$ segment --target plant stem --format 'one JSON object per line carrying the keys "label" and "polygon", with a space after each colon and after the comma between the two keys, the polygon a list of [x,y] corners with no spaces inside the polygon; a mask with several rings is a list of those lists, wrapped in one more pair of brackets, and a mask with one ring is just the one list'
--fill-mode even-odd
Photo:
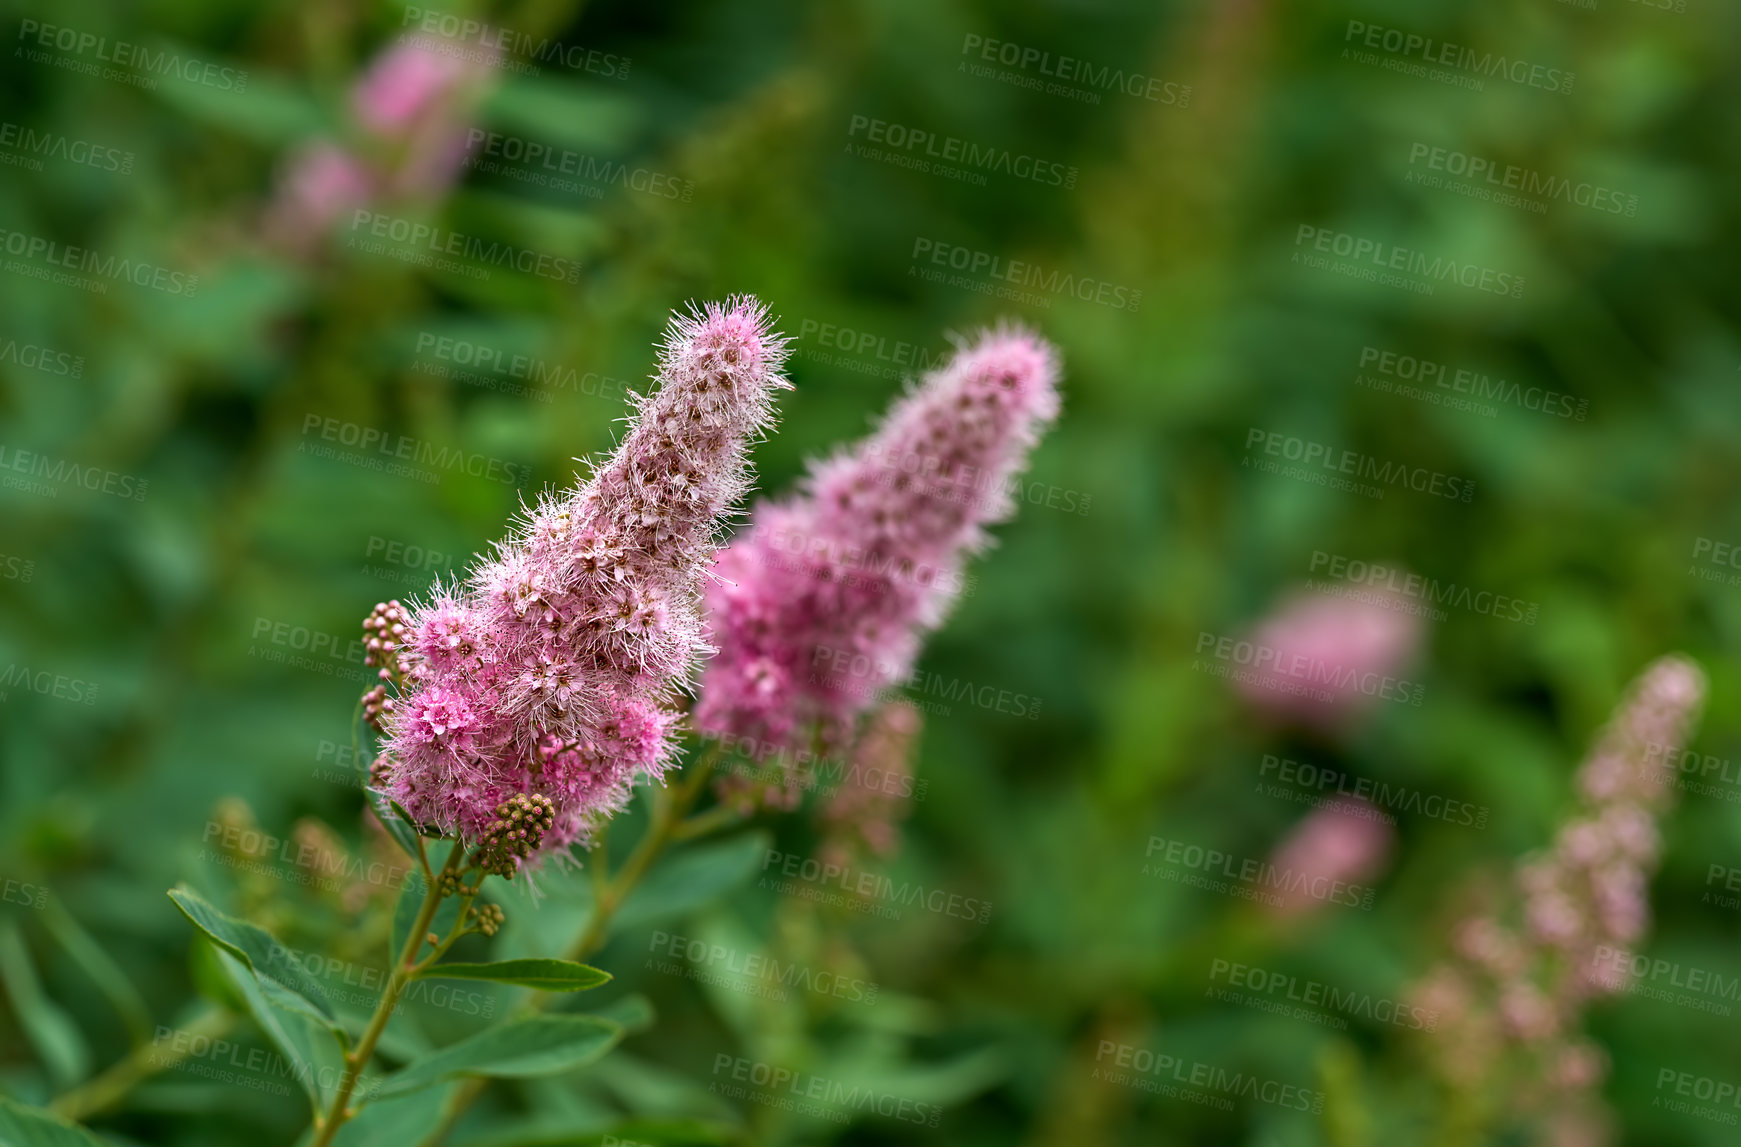
{"label": "plant stem", "polygon": [[[425,941],[443,894],[439,877],[427,882],[425,899],[396,960],[384,991],[356,1047],[346,1055],[346,1069],[342,1084],[325,1117],[316,1117],[316,1135],[310,1147],[328,1147],[339,1128],[353,1113],[347,1105],[361,1076],[411,974],[419,966],[415,956]],[[466,849],[456,840],[439,875],[444,876],[455,868]]]}
{"label": "plant stem", "polygon": [[[172,1067],[190,1054],[193,1043],[191,1039],[179,1041],[187,1050],[177,1050],[174,1042],[166,1044],[146,1043],[137,1046],[125,1057],[94,1078],[54,1099],[49,1106],[50,1110],[68,1119],[81,1121],[113,1104],[134,1087],[151,1076]],[[236,1023],[238,1015],[220,1007],[214,1007],[204,1011],[179,1031],[191,1037],[221,1038]]]}
{"label": "plant stem", "polygon": [[[679,833],[681,826],[703,820],[704,816],[684,820],[703,790],[719,755],[718,744],[711,744],[682,779],[668,789],[657,791],[651,824],[620,869],[607,879],[594,876],[594,907],[585,929],[563,954],[563,959],[580,961],[603,945],[613,918],[655,860],[672,843],[697,836],[699,832]],[[476,1077],[464,1080],[451,1099],[442,1122],[422,1146],[438,1147],[489,1083],[487,1079]],[[525,1011],[540,1011],[552,997],[542,993],[526,1003]],[[725,824],[733,817],[707,824],[707,831]]]}

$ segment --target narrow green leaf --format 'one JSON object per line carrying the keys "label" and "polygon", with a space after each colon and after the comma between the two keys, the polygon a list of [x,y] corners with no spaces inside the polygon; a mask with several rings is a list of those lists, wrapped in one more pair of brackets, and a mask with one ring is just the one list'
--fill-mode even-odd
{"label": "narrow green leaf", "polygon": [[458,963],[438,964],[418,974],[415,978],[434,978],[480,980],[511,984],[554,992],[565,992],[589,989],[609,982],[613,977],[608,973],[584,964],[552,958],[528,958],[485,963]]}
{"label": "narrow green leaf", "polygon": [[0,973],[14,1012],[29,1042],[58,1088],[67,1088],[80,1081],[90,1072],[91,1054],[83,1035],[65,1010],[47,996],[42,990],[20,932],[14,923],[7,921],[0,928]]}
{"label": "narrow green leaf", "polygon": [[410,818],[398,804],[387,799],[381,791],[368,787],[365,782],[364,793],[377,819],[412,861],[417,861],[419,857],[416,829]]}
{"label": "narrow green leaf", "polygon": [[44,1110],[25,1106],[0,1096],[0,1143],[8,1147],[102,1147],[102,1141],[80,1126],[66,1122]]}
{"label": "narrow green leaf", "polygon": [[129,978],[101,946],[56,899],[49,900],[44,920],[48,930],[105,996],[124,1023],[135,1046],[149,1042],[153,1034],[149,1009]]}
{"label": "narrow green leaf", "polygon": [[518,1078],[547,1075],[576,1068],[600,1058],[623,1037],[623,1028],[615,1022],[584,1015],[544,1015],[492,1027],[411,1063],[368,1094],[370,1100],[384,1099],[423,1088],[455,1074],[508,1078]]}
{"label": "narrow green leaf", "polygon": [[243,961],[259,980],[262,991],[273,1003],[301,1012],[326,1025],[343,1039],[343,1034],[317,980],[305,970],[292,954],[265,930],[221,911],[186,886],[179,886],[167,893],[186,917],[215,943]]}

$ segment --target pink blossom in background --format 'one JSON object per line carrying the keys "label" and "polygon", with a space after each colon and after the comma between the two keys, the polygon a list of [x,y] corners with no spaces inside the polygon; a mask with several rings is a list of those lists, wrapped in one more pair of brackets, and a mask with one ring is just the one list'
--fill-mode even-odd
{"label": "pink blossom in background", "polygon": [[872,715],[861,735],[841,782],[819,811],[818,822],[826,839],[820,854],[824,862],[846,867],[861,847],[882,858],[894,855],[900,841],[899,823],[909,811],[914,785],[912,759],[922,722],[918,709],[906,699],[896,698],[884,703]]}
{"label": "pink blossom in background", "polygon": [[591,826],[623,805],[638,773],[659,777],[673,762],[672,736],[681,715],[675,703],[706,649],[701,618],[702,584],[727,515],[750,486],[750,443],[772,425],[775,394],[790,387],[781,373],[786,342],[770,330],[765,307],[745,297],[674,319],[661,352],[657,387],[637,404],[631,427],[614,453],[578,489],[543,496],[521,526],[460,586],[439,590],[404,623],[399,662],[410,682],[400,697],[382,702],[386,791],[417,819],[475,840],[493,824],[496,807],[513,794],[540,794],[554,801],[555,823],[545,847],[561,848],[586,837]]}
{"label": "pink blossom in background", "polygon": [[269,237],[287,248],[305,249],[325,233],[343,216],[367,203],[374,194],[373,174],[342,148],[322,140],[295,151],[281,177],[277,195],[268,211],[266,226]]}
{"label": "pink blossom in background", "polygon": [[1403,677],[1421,644],[1421,623],[1405,597],[1381,591],[1365,592],[1358,598],[1306,591],[1288,597],[1259,623],[1248,638],[1255,648],[1252,664],[1233,666],[1248,671],[1235,678],[1236,687],[1249,705],[1272,720],[1337,730],[1387,696],[1395,699],[1413,685]]}
{"label": "pink blossom in background", "polygon": [[1394,832],[1388,815],[1361,798],[1338,798],[1310,813],[1278,848],[1270,860],[1283,884],[1280,893],[1284,900],[1278,911],[1285,916],[1301,916],[1335,903],[1336,885],[1364,885],[1382,871],[1394,844]]}
{"label": "pink blossom in background", "polygon": [[368,140],[348,147],[332,141],[317,141],[298,150],[284,169],[265,220],[267,238],[293,250],[304,251],[347,213],[381,197],[438,197],[452,184],[463,166],[472,110],[496,67],[496,54],[478,47],[458,54],[439,41],[412,36],[385,48],[351,90],[351,117]]}
{"label": "pink blossom in background", "polygon": [[1662,762],[1686,743],[1704,700],[1704,675],[1690,660],[1672,655],[1656,661],[1635,681],[1577,773],[1581,809],[1558,832],[1549,848],[1518,863],[1512,891],[1515,912],[1483,911],[1464,920],[1456,930],[1452,954],[1428,975],[1415,995],[1419,1001],[1457,1002],[1431,1046],[1439,1074],[1457,1086],[1474,1090],[1499,1079],[1511,1090],[1513,1100],[1537,1112],[1546,1141],[1598,1145],[1608,1141],[1607,1121],[1596,1090],[1606,1071],[1606,1055],[1582,1034],[1582,1012],[1590,998],[1625,991],[1632,976],[1630,955],[1643,942],[1649,923],[1648,883],[1660,849],[1657,820],[1669,795]]}
{"label": "pink blossom in background", "polygon": [[808,748],[815,729],[826,745],[845,744],[855,720],[885,689],[910,675],[923,635],[939,626],[961,588],[965,559],[991,543],[984,527],[1009,517],[1015,509],[1006,488],[1059,408],[1057,355],[1051,346],[1022,328],[1007,326],[981,334],[893,406],[870,437],[812,466],[798,495],[756,507],[751,526],[721,552],[707,599],[710,624],[721,651],[707,664],[695,713],[702,732]]}

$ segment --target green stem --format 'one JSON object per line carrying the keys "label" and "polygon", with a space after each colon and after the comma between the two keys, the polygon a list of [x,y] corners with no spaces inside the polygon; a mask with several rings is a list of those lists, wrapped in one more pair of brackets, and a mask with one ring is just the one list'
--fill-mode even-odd
{"label": "green stem", "polygon": [[453,870],[466,850],[455,841],[439,876],[426,884],[425,899],[395,962],[387,984],[370,1020],[356,1047],[346,1055],[346,1071],[340,1088],[324,1118],[316,1116],[316,1135],[310,1147],[328,1147],[338,1130],[354,1113],[348,1106],[350,1098],[396,1005],[405,985],[419,966],[415,956],[425,941],[436,911],[443,897],[440,878]]}
{"label": "green stem", "polygon": [[[717,743],[709,746],[679,783],[656,793],[652,822],[620,869],[607,879],[594,874],[594,908],[586,927],[562,956],[578,962],[602,946],[615,915],[658,856],[673,842],[692,838],[701,832],[681,833],[683,826],[710,819],[707,815],[684,819],[703,791],[719,754]],[[438,1147],[489,1083],[486,1079],[476,1076],[463,1081],[451,1099],[441,1124],[424,1143],[424,1147]],[[526,1011],[540,1011],[551,997],[543,993],[525,1004]],[[736,816],[709,820],[706,832],[729,823]]]}
{"label": "green stem", "polygon": [[[143,1043],[95,1078],[55,1098],[49,1106],[53,1112],[71,1120],[82,1121],[112,1105],[138,1084],[153,1075],[174,1066],[190,1054],[194,1039],[177,1041],[187,1050],[176,1050],[175,1044]],[[203,1012],[180,1031],[191,1037],[205,1036],[216,1039],[227,1033],[237,1020],[236,1014],[219,1006]]]}

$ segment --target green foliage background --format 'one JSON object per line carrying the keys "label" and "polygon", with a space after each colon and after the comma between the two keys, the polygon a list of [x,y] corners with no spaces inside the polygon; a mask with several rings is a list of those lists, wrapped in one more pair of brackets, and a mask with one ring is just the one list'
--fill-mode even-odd
{"label": "green foliage background", "polygon": [[[227,796],[279,838],[310,815],[362,848],[359,793],[325,778],[351,740],[357,681],[260,657],[275,624],[351,639],[369,606],[427,582],[368,553],[373,537],[467,558],[498,536],[519,495],[512,486],[451,471],[431,485],[312,455],[311,414],[527,466],[533,487],[565,483],[614,436],[622,395],[557,388],[548,404],[415,371],[419,333],[450,335],[637,386],[670,308],[742,290],[767,299],[796,343],[782,427],[757,453],[763,489],[779,489],[898,394],[897,343],[941,355],[946,335],[1017,314],[1063,349],[1066,413],[1033,459],[1034,492],[923,659],[924,671],[1039,698],[1034,720],[962,703],[928,717],[918,769],[927,784],[890,875],[991,903],[989,920],[797,911],[760,882],[763,846],[809,854],[807,818],[785,817],[690,863],[596,960],[658,1017],[593,1072],[496,1090],[456,1143],[643,1141],[1370,1144],[1432,1141],[1444,1124],[1408,1033],[1359,1019],[1342,1032],[1203,998],[1217,957],[1393,997],[1434,961],[1467,891],[1548,840],[1570,803],[1573,767],[1631,675],[1659,653],[1685,649],[1710,672],[1712,695],[1695,747],[1735,776],[1741,584],[1694,552],[1698,538],[1740,545],[1741,350],[1735,334],[1741,10],[1710,0],[1668,11],[1633,0],[1381,4],[881,2],[477,5],[480,18],[630,58],[626,79],[561,68],[503,78],[480,122],[685,180],[687,200],[609,186],[596,200],[475,173],[425,215],[438,225],[577,261],[576,285],[501,271],[479,282],[332,245],[310,262],[273,255],[256,239],[258,214],[289,149],[344,123],[348,83],[403,24],[399,6],[161,1],[134,5],[26,3],[6,19],[43,21],[249,69],[244,93],[164,78],[153,91],[10,54],[4,120],[133,153],[125,174],[57,160],[0,170],[0,229],[198,273],[192,299],[118,283],[99,295],[0,269],[0,337],[83,357],[79,378],[0,361],[0,446],[117,472],[150,483],[143,501],[60,483],[51,496],[0,488],[0,662],[97,684],[90,704],[8,686],[0,710],[0,965],[0,1091],[36,1104],[123,1057],[134,1034],[185,1025],[207,980],[165,889],[184,879],[234,910],[252,905],[292,947],[376,967],[384,927],[281,880],[252,883],[209,859],[208,825]],[[1223,682],[1192,668],[1198,634],[1235,632],[1310,573],[1316,551],[1384,562],[1540,604],[1534,625],[1460,612],[1429,628],[1420,708],[1385,705],[1348,741],[1299,741],[1254,723]],[[1140,875],[1153,834],[1261,857],[1305,811],[1254,792],[1263,753],[1284,754],[1491,808],[1484,831],[1406,815],[1373,912],[1331,910],[1284,928],[1235,901]],[[1626,1143],[1733,1143],[1734,1128],[1655,1107],[1663,1068],[1741,1082],[1735,1019],[1632,996],[1593,1010]],[[1741,788],[1720,779],[1671,813],[1648,954],[1735,978],[1739,915],[1707,901],[1709,866],[1741,863]],[[93,1121],[115,1143],[290,1143],[307,1121],[299,1101],[173,1070]],[[661,972],[647,961],[654,929],[845,967],[882,988],[874,1006],[800,994],[782,1005]],[[1326,1117],[1244,1102],[1229,1113],[1095,1081],[1095,1048],[1110,1038],[1328,1091]],[[788,1064],[946,1106],[938,1128],[868,1114],[843,1127],[709,1094],[720,1054]],[[1244,464],[1255,426],[1473,479],[1469,504],[1399,490],[1376,501],[1255,472]],[[1381,24],[1577,73],[1569,95],[1493,79],[1471,92],[1347,58],[1349,20]],[[1422,296],[1298,264],[1304,224],[1521,274],[1521,299],[1445,284]],[[1492,418],[1356,386],[1362,347],[1392,349],[1572,396],[1581,420],[1501,404]],[[1417,142],[1636,194],[1632,216],[1555,201],[1544,215],[1412,183]],[[982,186],[854,154],[856,115],[1068,165],[1072,188],[989,172]],[[1105,90],[1093,104],[970,74],[973,35],[1190,86],[1188,107]],[[1140,290],[1135,311],[1049,294],[1043,307],[920,277],[922,239]],[[585,910],[584,878],[564,878],[540,907],[513,902],[505,948],[563,935]],[[478,1026],[463,1010],[423,1006],[413,1017],[439,1044]],[[823,323],[870,335],[862,353],[824,344]]]}

